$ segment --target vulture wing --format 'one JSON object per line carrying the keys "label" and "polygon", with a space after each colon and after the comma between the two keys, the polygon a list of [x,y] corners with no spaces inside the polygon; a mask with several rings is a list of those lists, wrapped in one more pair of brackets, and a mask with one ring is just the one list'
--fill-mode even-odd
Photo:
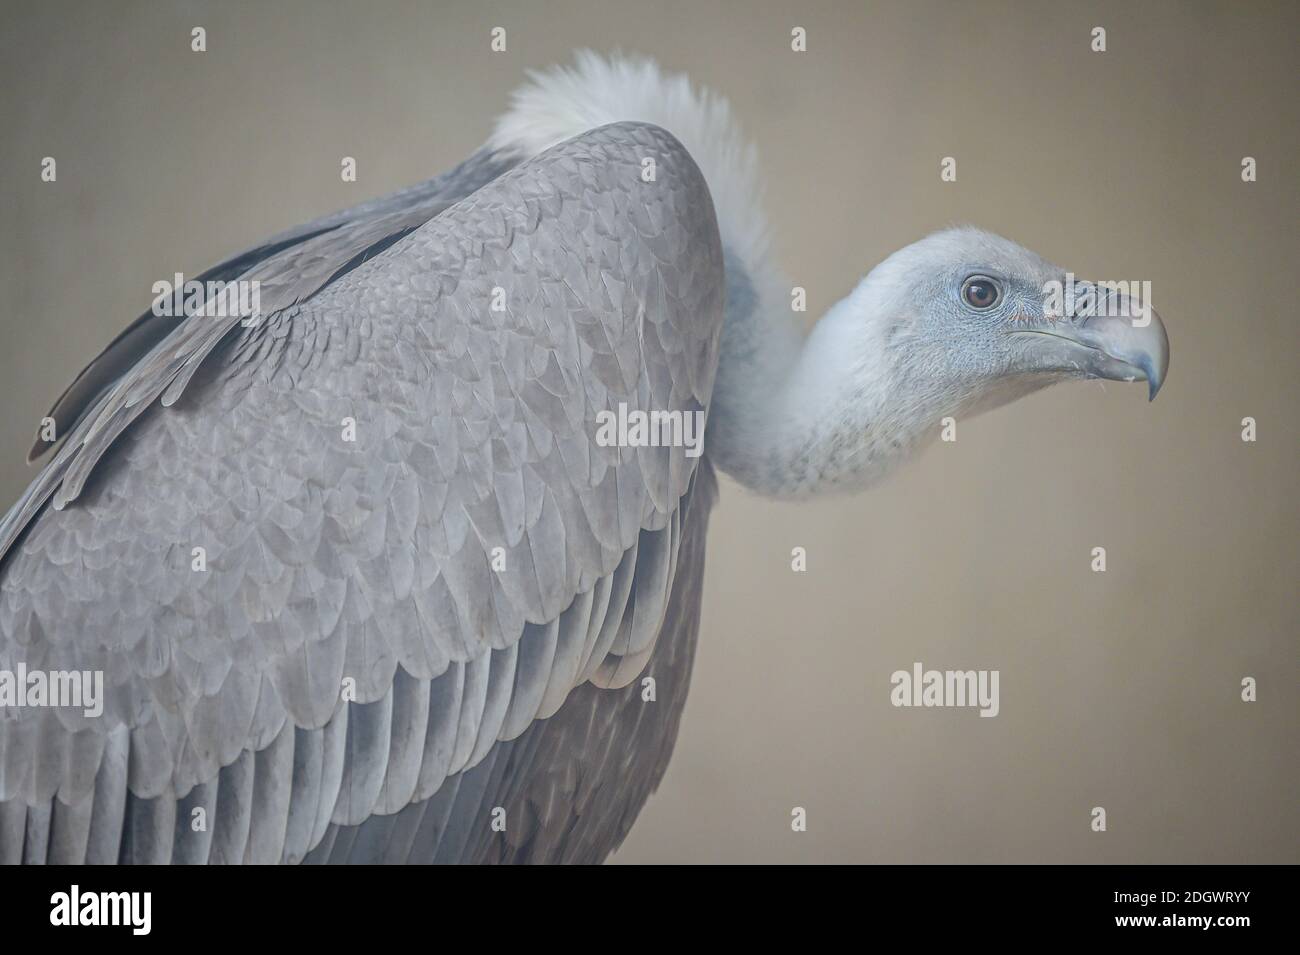
{"label": "vulture wing", "polygon": [[[136,332],[158,340],[131,364],[112,347],[64,413],[79,423],[0,528],[0,670],[103,672],[103,715],[66,707],[16,707],[0,712],[0,861],[181,862],[600,859],[615,847],[663,770],[684,695],[698,617],[703,535],[713,487],[708,465],[673,446],[607,447],[595,439],[599,410],[705,411],[712,386],[723,308],[723,256],[707,186],[678,141],[655,126],[621,123],[588,132],[492,178],[457,203],[425,186],[317,227],[307,227],[228,266],[263,282],[260,322],[194,317]],[[634,678],[646,673],[663,685],[646,695]],[[646,156],[658,167],[653,182],[641,178]]]}
{"label": "vulture wing", "polygon": [[[506,171],[515,162],[485,148],[443,175],[288,230],[207,270],[195,279],[202,283],[258,279],[263,295],[263,312],[268,314],[311,297],[332,280]],[[157,314],[148,311],[126,328],[84,369],[64,391],[47,416],[55,421],[57,438],[48,442],[38,435],[28,454],[28,463],[35,461],[76,425],[96,400],[178,327],[184,318]]]}

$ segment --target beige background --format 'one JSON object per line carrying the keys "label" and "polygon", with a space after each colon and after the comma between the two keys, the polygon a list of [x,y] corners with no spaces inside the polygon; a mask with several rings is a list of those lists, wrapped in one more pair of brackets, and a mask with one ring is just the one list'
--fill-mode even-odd
{"label": "beige background", "polygon": [[[1298,397],[1295,4],[684,3],[519,1],[506,3],[6,4],[0,52],[1,163],[0,488],[7,505],[31,476],[21,462],[35,422],[73,374],[150,301],[153,281],[201,268],[282,228],[444,170],[476,147],[525,69],[567,59],[574,46],[643,51],[727,94],[762,153],[779,256],[818,314],[889,251],[951,221],[971,221],[1013,238],[1086,277],[1150,280],[1172,339],[1172,371],[1159,401],[1147,406],[1141,386],[1066,385],[960,426],[958,443],[933,447],[884,487],[857,498],[802,505],[765,503],[726,483],[712,526],[701,653],[674,763],[617,861],[1300,861],[1297,798]],[[918,660],[936,667],[1001,670],[1001,716],[890,707],[889,674]],[[509,53],[488,54],[488,29],[508,28]],[[1243,155],[1258,158],[1259,182],[1244,185],[1238,172]],[[360,182],[340,182],[340,156],[358,157]],[[189,28],[207,27],[209,53],[190,53]],[[938,161],[958,157],[959,182],[940,184]],[[809,52],[789,53],[789,29],[807,27]],[[789,571],[790,547],[809,548],[808,573]],[[44,155],[58,158],[58,184],[38,181]],[[1107,27],[1109,52],[1089,52],[1089,30]],[[1090,833],[1089,810],[1106,807],[1110,831]],[[1109,572],[1090,572],[1090,549],[1108,548]],[[1258,678],[1259,702],[1240,702],[1239,681]],[[791,833],[790,809],[807,807],[809,831]],[[1258,419],[1258,443],[1240,441],[1241,417]]]}

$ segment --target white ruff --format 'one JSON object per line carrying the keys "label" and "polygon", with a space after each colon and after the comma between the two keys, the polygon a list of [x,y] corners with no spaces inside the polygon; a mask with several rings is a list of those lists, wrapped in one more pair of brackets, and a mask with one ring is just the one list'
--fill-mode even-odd
{"label": "white ruff", "polygon": [[740,258],[750,276],[764,273],[768,251],[768,227],[760,206],[760,188],[756,150],[741,134],[727,102],[709,90],[693,88],[685,74],[664,74],[654,61],[640,57],[605,58],[589,50],[577,52],[574,67],[559,66],[529,73],[530,82],[513,91],[510,109],[498,119],[488,146],[525,159],[591,129],[619,121],[649,122],[670,131],[685,147],[700,168],[712,194],[720,231],[731,251]]}

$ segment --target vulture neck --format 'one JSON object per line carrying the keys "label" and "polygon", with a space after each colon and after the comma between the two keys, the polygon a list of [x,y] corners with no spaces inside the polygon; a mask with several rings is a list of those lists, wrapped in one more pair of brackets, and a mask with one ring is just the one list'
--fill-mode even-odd
{"label": "vulture neck", "polygon": [[823,316],[806,339],[801,336],[789,306],[789,286],[774,275],[750,295],[728,259],[728,308],[704,448],[720,468],[749,489],[770,497],[797,499],[820,494],[861,490],[880,480],[907,455],[938,434],[939,418],[952,411],[953,397],[913,385],[918,379],[896,365],[886,344],[886,316],[873,314],[869,279]]}

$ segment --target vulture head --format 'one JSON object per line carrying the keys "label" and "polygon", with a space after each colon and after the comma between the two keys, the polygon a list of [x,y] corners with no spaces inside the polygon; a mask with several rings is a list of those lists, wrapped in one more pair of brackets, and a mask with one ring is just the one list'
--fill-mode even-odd
{"label": "vulture head", "polygon": [[[952,411],[985,410],[1055,382],[1077,377],[1147,382],[1150,399],[1159,391],[1168,363],[1168,340],[1161,320],[1140,297],[1074,280],[1070,273],[1011,241],[972,227],[944,230],[900,249],[872,270],[847,300],[845,314],[828,316],[845,336],[858,321],[869,328],[857,348],[881,349],[899,387],[918,393],[930,390],[946,392]],[[875,369],[881,365],[866,354],[862,365]]]}

